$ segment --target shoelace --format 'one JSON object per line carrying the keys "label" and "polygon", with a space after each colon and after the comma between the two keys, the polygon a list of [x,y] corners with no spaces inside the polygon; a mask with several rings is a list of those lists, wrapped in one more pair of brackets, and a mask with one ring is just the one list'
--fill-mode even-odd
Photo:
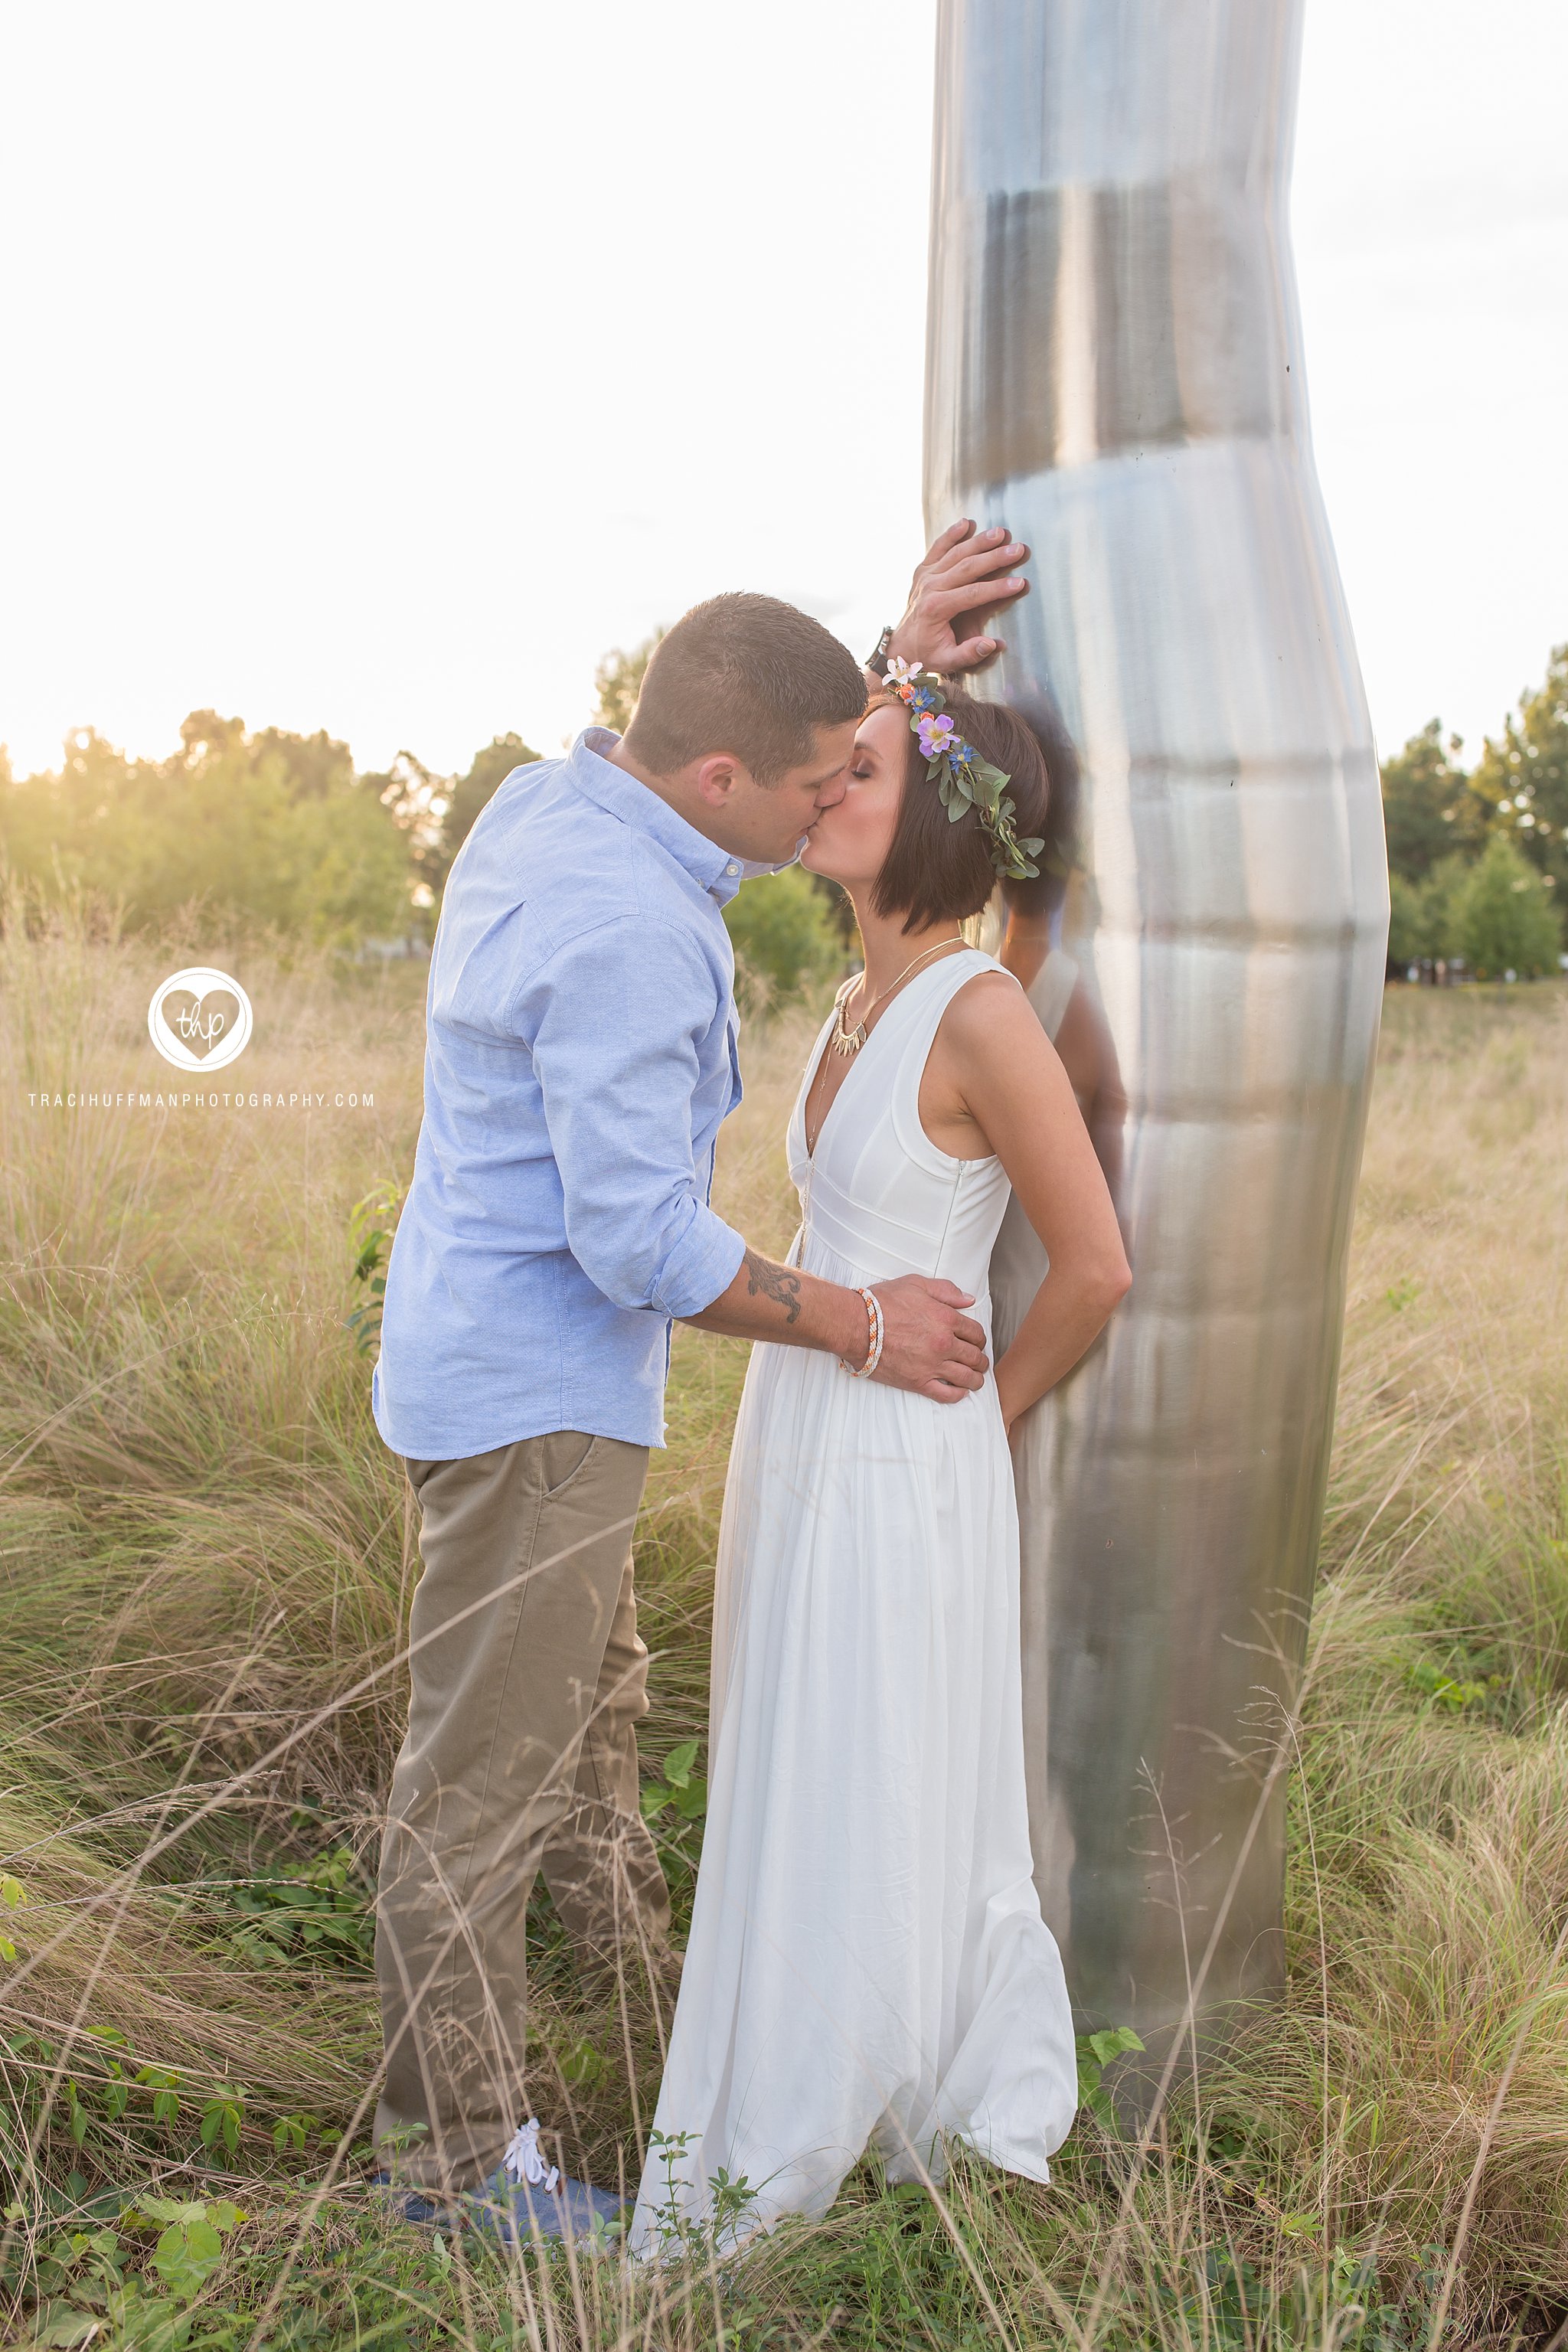
{"label": "shoelace", "polygon": [[558,2168],[552,2165],[547,2167],[539,2148],[540,2122],[536,2116],[516,2129],[502,2159],[504,2171],[514,2183],[543,2188],[548,2192],[554,2192],[560,2178]]}

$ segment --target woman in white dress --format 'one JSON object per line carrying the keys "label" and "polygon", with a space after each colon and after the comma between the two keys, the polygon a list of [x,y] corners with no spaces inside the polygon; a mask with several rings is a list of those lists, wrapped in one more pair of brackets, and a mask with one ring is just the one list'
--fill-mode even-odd
{"label": "woman in white dress", "polygon": [[[721,2202],[721,2236],[731,2242],[793,2212],[821,2215],[868,2147],[895,2179],[944,2177],[943,2137],[1041,2182],[1076,2111],[1075,2042],[1061,1965],[1032,1881],[1020,1701],[1018,1545],[1007,1432],[1090,1345],[1130,1279],[1109,1194],[1060,1063],[1016,980],[962,940],[959,922],[985,904],[997,877],[1032,874],[1048,784],[1037,745],[1018,719],[896,666],[860,728],[844,799],[817,820],[802,862],[844,885],[856,908],[867,961],[818,1038],[790,1124],[787,1154],[804,1219],[791,1262],[868,1293],[871,1372],[799,1348],[754,1347],[730,1461],[717,1568],[705,1840],[680,1995],[629,2243],[644,2254],[713,2215],[716,2179],[745,2183]],[[1048,1254],[1049,1274],[1008,1351],[980,1391],[944,1403],[877,1382],[875,1284],[910,1272],[958,1283],[989,1328],[985,1273],[1011,1184]]]}

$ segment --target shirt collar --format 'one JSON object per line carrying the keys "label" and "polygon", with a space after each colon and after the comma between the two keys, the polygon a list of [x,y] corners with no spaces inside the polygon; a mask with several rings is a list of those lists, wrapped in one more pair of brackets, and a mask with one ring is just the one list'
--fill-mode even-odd
{"label": "shirt collar", "polygon": [[593,726],[577,735],[567,758],[567,767],[577,788],[608,813],[650,835],[721,906],[733,898],[742,880],[784,870],[779,866],[738,859],[695,829],[660,797],[605,755],[621,740],[612,730]]}
{"label": "shirt collar", "polygon": [[660,797],[605,756],[621,740],[612,730],[594,726],[578,734],[567,760],[573,780],[584,793],[619,820],[647,834],[721,903],[737,889],[742,874],[740,861],[731,859],[722,848],[701,835]]}

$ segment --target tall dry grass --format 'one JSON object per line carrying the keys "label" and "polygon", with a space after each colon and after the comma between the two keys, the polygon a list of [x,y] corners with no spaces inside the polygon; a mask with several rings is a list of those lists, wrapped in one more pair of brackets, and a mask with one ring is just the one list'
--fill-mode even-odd
{"label": "tall dry grass", "polygon": [[[363,1948],[364,1884],[403,1703],[397,1649],[416,1555],[402,1484],[369,1423],[366,1361],[347,1330],[350,1209],[378,1178],[406,1176],[418,1119],[422,973],[204,941],[132,942],[77,915],[30,925],[12,908],[0,940],[0,1867],[27,1897],[0,1915],[17,1958],[2,1970],[9,2282],[22,2329],[106,2344],[389,2342],[564,2347],[1546,2343],[1568,2314],[1568,1407],[1563,1311],[1568,1009],[1560,988],[1391,998],[1363,1188],[1331,1507],[1294,1792],[1289,2001],[1170,2105],[1143,2147],[1085,2121],[1045,2192],[968,2167],[934,2203],[858,2173],[834,2215],[723,2265],[700,2247],[650,2283],[613,2263],[507,2260],[387,2224],[357,2187],[377,2044]],[[702,1727],[712,1545],[742,1349],[686,1333],[638,1548],[645,1627],[656,1654],[647,1769]],[[659,2060],[656,2022],[635,2000],[583,1991],[544,1900],[530,1919],[539,2089],[574,2166],[633,2171]],[[29,1107],[26,1096],[156,1086],[143,1021],[153,984],[178,963],[228,956],[257,1003],[245,1091],[326,1095],[321,1108],[222,1113]],[[778,1137],[812,1024],[792,1013],[747,1038],[748,1099],[724,1135],[720,1202],[762,1244],[779,1247],[792,1225]],[[237,2196],[248,2217],[192,2310],[164,2309],[128,2204],[149,2193]],[[313,1886],[333,1935],[266,1944],[289,1884]],[[237,2117],[234,2149],[197,2129],[228,2100]],[[95,2252],[69,2215],[88,2207],[115,2244]],[[668,1853],[679,1893],[695,1833],[679,1830]]]}

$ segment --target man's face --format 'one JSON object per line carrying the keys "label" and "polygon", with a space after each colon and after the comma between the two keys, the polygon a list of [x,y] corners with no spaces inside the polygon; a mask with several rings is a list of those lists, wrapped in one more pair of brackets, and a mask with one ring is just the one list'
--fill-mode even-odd
{"label": "man's face", "polygon": [[855,745],[856,721],[816,727],[813,757],[769,785],[759,785],[746,770],[734,763],[721,810],[715,810],[711,835],[733,856],[752,863],[778,866],[788,862],[816,817],[843,798],[848,765]]}

